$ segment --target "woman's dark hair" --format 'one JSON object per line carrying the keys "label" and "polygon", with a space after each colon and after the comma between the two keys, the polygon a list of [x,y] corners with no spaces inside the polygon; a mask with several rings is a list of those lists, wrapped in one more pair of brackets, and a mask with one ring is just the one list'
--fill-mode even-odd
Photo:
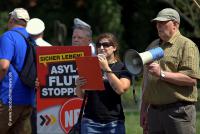
{"label": "woman's dark hair", "polygon": [[112,45],[112,46],[116,47],[116,50],[114,52],[115,59],[118,61],[120,61],[119,54],[119,44],[117,40],[117,39],[114,34],[110,33],[102,33],[104,34],[100,34],[97,38],[96,40],[96,44],[99,43],[100,40],[104,38],[108,39],[109,41]]}

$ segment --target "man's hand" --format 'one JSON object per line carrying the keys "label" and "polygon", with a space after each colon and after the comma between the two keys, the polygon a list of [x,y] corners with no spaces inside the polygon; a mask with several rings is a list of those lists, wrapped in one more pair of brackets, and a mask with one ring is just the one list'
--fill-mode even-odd
{"label": "man's hand", "polygon": [[151,63],[147,65],[146,65],[149,73],[153,75],[153,76],[160,77],[161,71],[160,65],[157,63],[153,63],[155,62]]}
{"label": "man's hand", "polygon": [[149,104],[147,104],[142,101],[140,113],[140,125],[143,129],[143,134],[148,134],[148,112]]}
{"label": "man's hand", "polygon": [[143,134],[148,134],[148,125],[147,112],[146,111],[142,113],[141,114],[141,118],[140,116],[141,120],[140,118],[140,124],[143,129]]}
{"label": "man's hand", "polygon": [[3,79],[6,74],[10,64],[10,61],[5,59],[0,59],[0,81]]}

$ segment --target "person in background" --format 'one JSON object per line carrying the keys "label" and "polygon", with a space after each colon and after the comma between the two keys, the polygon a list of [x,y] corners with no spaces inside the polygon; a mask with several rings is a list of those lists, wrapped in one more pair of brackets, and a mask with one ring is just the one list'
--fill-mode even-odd
{"label": "person in background", "polygon": [[[26,27],[27,32],[29,33],[31,38],[37,46],[51,46],[51,44],[50,44],[43,39],[44,34],[45,26],[44,22],[41,19],[37,18],[33,18],[29,20]],[[36,103],[35,104],[31,117],[32,134],[37,134],[37,116]],[[38,82],[38,79],[35,80]],[[36,102],[36,100],[34,101]]]}
{"label": "person in background", "polygon": [[[118,55],[119,45],[114,35],[110,33],[105,33],[98,36],[96,44],[98,57],[100,66],[103,72],[103,75],[105,90],[101,91],[86,91],[87,98],[87,102],[85,108],[83,118],[81,124],[81,133],[85,134],[89,133],[116,134],[125,134],[125,124],[124,126],[125,118],[121,102],[121,95],[128,90],[131,84],[131,75],[125,68],[124,64],[120,60]],[[86,83],[87,84],[86,78],[80,77],[76,81],[76,93],[78,97],[83,97],[85,92],[79,88]]]}
{"label": "person in background", "polygon": [[4,33],[0,38],[0,134],[31,134],[31,129],[30,118],[33,106],[34,106],[35,90],[28,87],[21,81],[15,68],[20,71],[22,69],[26,53],[27,46],[26,42],[23,37],[19,33],[15,32],[16,30],[28,38],[29,36],[25,28],[28,21],[30,17],[26,9],[22,8],[16,8],[11,12],[9,13],[8,28],[9,30]]}
{"label": "person in background", "polygon": [[36,45],[41,46],[51,46],[51,44],[50,44],[43,39],[44,34],[45,26],[44,22],[40,19],[38,18],[32,18],[27,24],[26,29],[29,34],[30,34],[31,38],[35,41]]}
{"label": "person in background", "polygon": [[83,21],[78,18],[75,18],[74,21],[73,33],[72,38],[72,45],[74,46],[89,45],[91,48],[92,55],[95,55],[96,51],[95,53],[95,45],[92,41],[92,31],[90,25],[89,25]]}
{"label": "person in background", "polygon": [[180,22],[180,18],[179,13],[175,10],[171,8],[165,8],[158,13],[157,17],[152,20],[152,22],[155,22],[159,38],[154,41],[150,44],[148,48],[159,46],[163,49],[165,54],[163,58],[158,61],[149,64],[145,66],[143,84],[143,90],[141,114],[141,126],[147,130],[148,134],[196,134],[196,115],[195,102],[197,102],[197,80],[200,79],[199,68],[199,52],[197,47],[195,43],[181,34],[179,30]]}

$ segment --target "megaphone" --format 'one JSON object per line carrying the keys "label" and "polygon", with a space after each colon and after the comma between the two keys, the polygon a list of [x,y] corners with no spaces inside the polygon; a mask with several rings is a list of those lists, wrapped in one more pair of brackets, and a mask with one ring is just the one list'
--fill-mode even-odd
{"label": "megaphone", "polygon": [[143,71],[143,66],[146,64],[159,59],[163,57],[164,56],[164,52],[162,48],[160,47],[156,47],[158,48],[154,48],[149,50],[142,53],[138,53],[136,50],[130,49],[127,51],[126,52],[124,58],[125,65],[127,69],[131,74],[136,75],[141,75]]}

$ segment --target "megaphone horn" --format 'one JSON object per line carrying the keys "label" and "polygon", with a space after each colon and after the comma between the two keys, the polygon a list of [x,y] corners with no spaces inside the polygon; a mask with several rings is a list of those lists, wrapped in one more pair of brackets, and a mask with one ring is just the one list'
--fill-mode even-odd
{"label": "megaphone horn", "polygon": [[151,62],[159,59],[163,57],[164,56],[164,52],[162,48],[160,47],[156,47],[158,48],[154,48],[149,50],[142,53],[138,53],[136,50],[130,49],[126,51],[124,58],[125,65],[127,69],[131,74],[136,75],[141,75],[143,71],[143,65],[144,65]]}

